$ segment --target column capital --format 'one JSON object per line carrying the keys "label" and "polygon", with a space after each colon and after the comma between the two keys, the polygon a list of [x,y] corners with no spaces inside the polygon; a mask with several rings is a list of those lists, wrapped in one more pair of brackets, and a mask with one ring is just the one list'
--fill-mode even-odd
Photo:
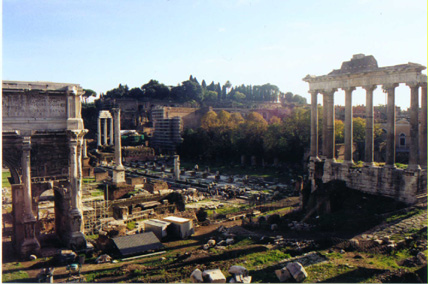
{"label": "column capital", "polygon": [[386,83],[388,84],[383,84],[382,87],[383,91],[386,92],[387,92],[387,91],[392,89],[393,90],[400,84],[396,83]]}
{"label": "column capital", "polygon": [[355,87],[342,87],[341,89],[345,91],[346,92],[351,92],[355,90],[357,88]]}
{"label": "column capital", "polygon": [[320,94],[326,95],[330,95],[334,94],[337,90],[337,88],[331,88],[327,89],[324,89],[320,91],[322,93]]}
{"label": "column capital", "polygon": [[367,91],[372,91],[370,92],[374,91],[377,87],[377,85],[366,85],[361,87]]}
{"label": "column capital", "polygon": [[426,88],[427,86],[427,82],[421,82],[420,85],[421,87]]}
{"label": "column capital", "polygon": [[31,136],[22,136],[22,149],[25,150],[31,150]]}
{"label": "column capital", "polygon": [[309,90],[308,93],[310,93],[312,95],[316,95],[321,92],[318,90]]}
{"label": "column capital", "polygon": [[420,83],[415,81],[410,81],[412,82],[407,82],[406,85],[411,88],[418,88],[422,85]]}

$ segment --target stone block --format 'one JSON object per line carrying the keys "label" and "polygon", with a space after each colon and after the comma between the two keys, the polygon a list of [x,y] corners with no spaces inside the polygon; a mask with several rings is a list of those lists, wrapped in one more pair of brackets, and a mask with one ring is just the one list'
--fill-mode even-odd
{"label": "stone block", "polygon": [[190,278],[193,284],[194,283],[203,283],[204,281],[202,274],[202,271],[199,269],[195,269],[190,276]]}
{"label": "stone block", "polygon": [[308,275],[306,271],[302,265],[298,262],[291,262],[293,263],[288,263],[286,267],[289,271],[292,276],[295,280],[297,282],[301,282],[305,279],[306,279]]}
{"label": "stone block", "polygon": [[202,275],[204,279],[204,282],[211,283],[226,283],[226,278],[222,272],[218,269],[214,269],[210,270],[205,270]]}
{"label": "stone block", "polygon": [[279,281],[280,282],[282,283],[287,281],[292,278],[291,274],[290,273],[286,267],[284,267],[284,268],[276,270],[275,269],[275,273]]}

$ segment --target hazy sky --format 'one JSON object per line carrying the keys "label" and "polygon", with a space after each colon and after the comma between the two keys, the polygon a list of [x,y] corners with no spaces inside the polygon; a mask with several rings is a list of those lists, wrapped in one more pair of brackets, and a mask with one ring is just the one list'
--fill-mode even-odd
{"label": "hazy sky", "polygon": [[[301,80],[307,75],[324,75],[340,67],[342,62],[350,60],[353,54],[360,53],[375,56],[380,67],[413,62],[427,65],[427,2],[423,0],[295,0],[259,0],[202,0],[170,0],[99,0],[3,0],[3,80],[45,81],[78,83],[84,88],[92,89],[99,93],[117,87],[119,83],[126,84],[131,88],[139,87],[153,78],[167,85],[176,85],[185,80],[192,74],[199,80],[214,81],[223,84],[229,79],[233,85],[270,83],[277,85],[281,91],[303,95],[308,98],[308,84]],[[397,90],[396,104],[405,108],[409,106],[409,88],[401,85]],[[353,104],[365,104],[364,90],[356,89]],[[378,88],[375,92],[375,105],[385,102],[385,94]],[[334,97],[337,104],[344,104],[344,91]]]}

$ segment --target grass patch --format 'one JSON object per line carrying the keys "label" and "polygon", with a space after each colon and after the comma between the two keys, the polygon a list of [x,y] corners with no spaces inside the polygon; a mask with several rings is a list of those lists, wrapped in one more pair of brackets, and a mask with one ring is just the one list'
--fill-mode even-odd
{"label": "grass patch", "polygon": [[95,197],[98,196],[104,196],[104,190],[100,189],[97,188],[97,189],[91,191],[91,196]]}
{"label": "grass patch", "polygon": [[[322,263],[324,264],[313,265],[305,268],[308,274],[308,278],[306,278],[304,282],[313,283],[314,283],[327,280],[338,276],[339,275],[351,272],[352,271],[356,269],[347,265],[339,265],[331,263]],[[356,281],[350,281],[353,282],[358,282]]]}
{"label": "grass patch", "polygon": [[[271,250],[264,252],[260,252],[247,255],[244,257],[237,259],[236,263],[239,263],[248,269],[251,270],[258,267],[259,266],[263,266],[267,264],[271,264],[273,262],[277,262],[281,260],[291,258],[291,255],[280,250],[276,249],[272,250]],[[243,261],[247,261],[244,264]]]}
{"label": "grass patch", "polygon": [[95,178],[83,178],[83,182],[84,184],[93,183],[96,181]]}
{"label": "grass patch", "polygon": [[11,186],[9,182],[8,177],[11,177],[11,175],[9,171],[5,171],[7,172],[2,172],[2,187],[6,187],[10,188]]}
{"label": "grass patch", "polygon": [[24,271],[16,271],[9,273],[3,271],[2,276],[2,282],[24,282],[21,280],[27,279],[29,278],[28,273]]}
{"label": "grass patch", "polygon": [[135,223],[136,222],[132,221],[128,223],[127,224],[126,226],[128,230],[133,230],[135,227]]}
{"label": "grass patch", "polygon": [[385,221],[389,223],[389,222],[393,222],[411,217],[412,216],[421,214],[425,212],[425,211],[421,209],[416,208],[407,212],[391,216],[387,218],[386,219]]}
{"label": "grass patch", "polygon": [[218,214],[225,215],[229,214],[236,213],[243,211],[251,207],[250,205],[244,205],[240,206],[231,206],[220,208],[213,210],[206,210],[208,214],[208,216],[212,216],[214,211]]}

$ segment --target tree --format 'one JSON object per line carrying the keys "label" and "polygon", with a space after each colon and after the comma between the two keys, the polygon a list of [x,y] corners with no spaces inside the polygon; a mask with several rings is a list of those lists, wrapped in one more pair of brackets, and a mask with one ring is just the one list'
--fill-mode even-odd
{"label": "tree", "polygon": [[168,99],[170,96],[170,91],[168,87],[163,84],[160,83],[156,80],[152,79],[141,87],[142,93],[149,98],[157,99],[161,100]]}
{"label": "tree", "polygon": [[339,120],[335,120],[335,143],[343,143],[344,141],[344,125],[343,121]]}
{"label": "tree", "polygon": [[276,117],[278,116],[274,116],[270,119],[269,123],[272,124],[280,124],[281,122],[280,118]]}
{"label": "tree", "polygon": [[118,84],[120,85],[116,88],[106,92],[106,96],[109,97],[114,98],[118,98],[127,97],[129,93],[129,89],[127,85],[125,84],[126,85]]}
{"label": "tree", "polygon": [[90,89],[84,89],[85,94],[84,92],[83,97],[87,98],[92,97],[96,97],[97,93],[94,91]]}
{"label": "tree", "polygon": [[224,110],[221,110],[218,114],[217,116],[219,123],[220,126],[224,128],[230,128],[231,116],[232,115],[228,112]]}
{"label": "tree", "polygon": [[241,114],[237,112],[236,113],[232,113],[230,118],[233,126],[235,127],[244,122],[245,121]]}
{"label": "tree", "polygon": [[203,90],[204,94],[203,96],[204,100],[204,101],[208,101],[211,102],[217,100],[218,96],[217,92],[205,89]]}
{"label": "tree", "polygon": [[243,101],[246,97],[246,95],[238,91],[235,91],[232,98],[237,101]]}
{"label": "tree", "polygon": [[208,130],[212,128],[217,127],[219,123],[217,115],[214,111],[208,111],[201,119],[201,128],[205,130]]}

